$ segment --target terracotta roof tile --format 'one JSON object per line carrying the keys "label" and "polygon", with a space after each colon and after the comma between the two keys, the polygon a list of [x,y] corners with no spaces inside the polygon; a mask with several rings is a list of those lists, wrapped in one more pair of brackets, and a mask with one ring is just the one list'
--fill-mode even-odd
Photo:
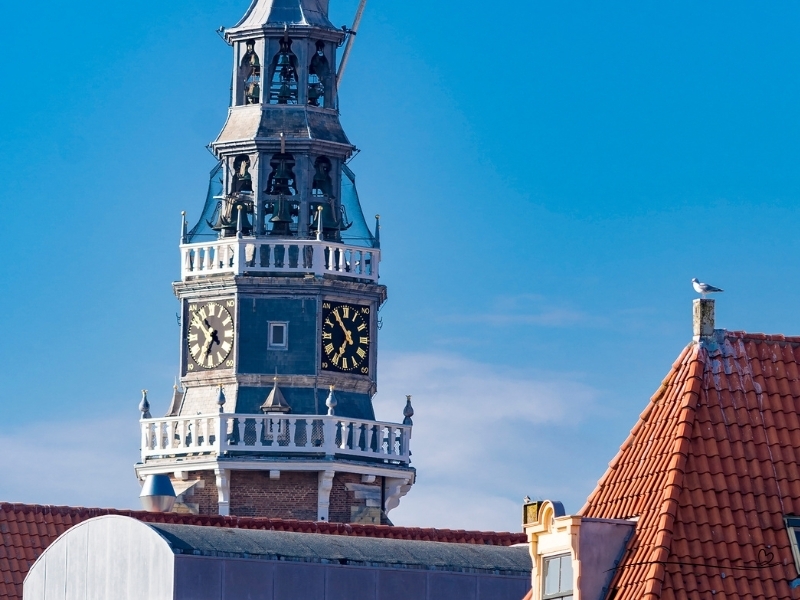
{"label": "terracotta roof tile", "polygon": [[584,516],[612,518],[640,517],[612,584],[618,600],[690,598],[742,598],[787,600],[793,597],[789,583],[798,576],[782,516],[800,513],[800,394],[800,338],[727,331],[714,341],[689,344],[680,355],[616,457],[581,511]]}

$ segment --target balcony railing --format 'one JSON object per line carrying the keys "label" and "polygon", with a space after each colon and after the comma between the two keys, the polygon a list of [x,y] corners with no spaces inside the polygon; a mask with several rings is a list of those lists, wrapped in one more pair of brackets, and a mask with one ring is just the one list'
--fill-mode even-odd
{"label": "balcony railing", "polygon": [[182,272],[182,279],[224,273],[239,275],[247,273],[308,273],[318,275],[328,274],[357,279],[378,280],[378,267],[381,252],[377,249],[313,240],[286,240],[280,241],[258,238],[226,238],[210,242],[180,245]]}
{"label": "balcony railing", "polygon": [[213,455],[238,454],[329,456],[339,455],[405,464],[410,462],[409,444],[412,426],[323,415],[256,415],[221,413],[216,414],[141,420],[141,456],[143,461],[150,458],[209,454]]}

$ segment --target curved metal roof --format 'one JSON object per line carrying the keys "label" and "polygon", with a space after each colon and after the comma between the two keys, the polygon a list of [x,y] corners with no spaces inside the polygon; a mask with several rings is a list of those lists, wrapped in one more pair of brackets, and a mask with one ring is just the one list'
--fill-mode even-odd
{"label": "curved metal roof", "polygon": [[234,27],[227,29],[228,33],[235,33],[243,31],[260,29],[265,26],[301,25],[322,27],[336,29],[327,18],[327,0],[254,0],[243,18]]}
{"label": "curved metal roof", "polygon": [[530,576],[531,562],[527,547],[512,547],[343,536],[333,536],[281,531],[232,529],[186,525],[148,523],[147,525],[161,535],[177,554],[305,562],[379,566],[428,570]]}

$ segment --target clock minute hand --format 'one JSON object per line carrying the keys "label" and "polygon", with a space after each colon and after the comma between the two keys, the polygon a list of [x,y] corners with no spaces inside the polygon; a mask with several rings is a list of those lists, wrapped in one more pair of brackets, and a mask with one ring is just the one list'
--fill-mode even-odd
{"label": "clock minute hand", "polygon": [[345,334],[346,343],[353,345],[352,334],[346,327],[337,312],[334,311],[333,313],[335,317]]}

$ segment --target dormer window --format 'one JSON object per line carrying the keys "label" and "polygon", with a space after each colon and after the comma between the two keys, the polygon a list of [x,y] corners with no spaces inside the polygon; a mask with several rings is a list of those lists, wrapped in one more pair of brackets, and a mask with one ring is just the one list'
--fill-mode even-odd
{"label": "dormer window", "polygon": [[569,553],[555,556],[543,558],[543,583],[542,600],[573,600],[573,578],[572,559]]}

